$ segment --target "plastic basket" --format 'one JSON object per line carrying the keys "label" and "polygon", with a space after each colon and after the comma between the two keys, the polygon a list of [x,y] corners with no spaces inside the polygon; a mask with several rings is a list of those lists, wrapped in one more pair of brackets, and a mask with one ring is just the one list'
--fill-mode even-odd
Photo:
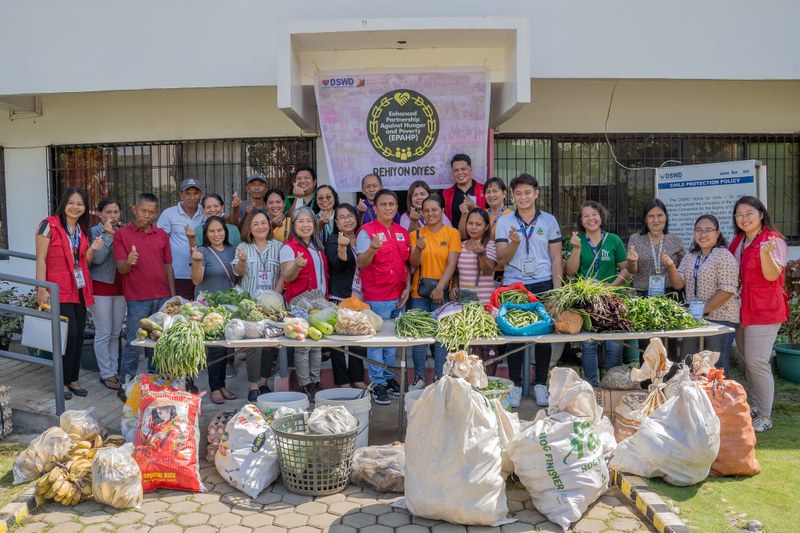
{"label": "plastic basket", "polygon": [[498,377],[488,377],[489,381],[498,381],[505,385],[505,389],[500,389],[480,390],[481,394],[488,399],[498,399],[506,411],[511,411],[510,394],[514,387],[513,381]]}
{"label": "plastic basket", "polygon": [[281,473],[286,488],[292,492],[303,495],[326,495],[340,492],[347,486],[352,467],[352,461],[358,429],[336,435],[322,435],[306,433],[308,413],[287,416],[276,419],[272,424],[276,442]]}

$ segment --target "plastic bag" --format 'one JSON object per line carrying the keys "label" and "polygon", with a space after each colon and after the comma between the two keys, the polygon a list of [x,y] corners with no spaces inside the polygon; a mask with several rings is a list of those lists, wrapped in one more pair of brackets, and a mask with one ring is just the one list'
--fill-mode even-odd
{"label": "plastic bag", "polygon": [[159,312],[168,314],[169,315],[175,315],[179,314],[181,306],[185,304],[191,302],[180,296],[175,296],[165,301],[159,309]]}
{"label": "plastic bag", "polygon": [[613,429],[597,404],[591,384],[580,379],[571,368],[554,368],[549,385],[550,407],[538,413],[532,425],[521,431],[508,448],[516,473],[527,489],[537,510],[566,531],[571,523],[579,520],[591,504],[607,490],[609,474],[603,455],[612,452],[616,445],[613,435]]}
{"label": "plastic bag", "polygon": [[243,340],[245,337],[245,328],[244,321],[237,319],[231,319],[224,327],[224,336],[227,341],[234,341]]}
{"label": "plastic bag", "polygon": [[538,298],[532,293],[526,289],[525,285],[521,282],[515,282],[510,285],[497,288],[493,292],[490,298],[489,306],[498,309],[503,305],[499,303],[499,296],[504,292],[511,290],[517,290],[526,293],[529,300],[532,303],[538,302]]}
{"label": "plastic bag", "polygon": [[13,483],[17,484],[37,479],[44,473],[49,472],[54,466],[54,461],[63,462],[67,457],[73,442],[66,432],[59,427],[51,427],[33,440],[16,458],[13,467]]}
{"label": "plastic bag", "polygon": [[102,437],[106,432],[87,410],[68,410],[60,415],[60,428],[74,440],[81,441],[81,440],[93,442],[98,435]]}
{"label": "plastic bag", "polygon": [[[499,308],[496,319],[499,328],[505,335],[520,336],[544,335],[553,332],[553,322],[550,316],[545,309],[543,304],[537,302],[528,304],[514,304],[508,303],[504,304]],[[524,327],[518,328],[509,323],[505,316],[510,309],[520,309],[537,313],[540,316],[540,320]]]}
{"label": "plastic bag", "polygon": [[630,376],[633,381],[641,382],[650,379],[655,383],[658,379],[659,383],[667,374],[673,364],[668,360],[666,349],[660,339],[656,337],[651,340],[643,355],[644,361],[640,369],[632,368]]}
{"label": "plastic bag", "polygon": [[675,396],[662,405],[643,421],[636,434],[620,442],[609,466],[619,471],[645,477],[663,477],[667,483],[680,486],[694,485],[708,477],[711,465],[717,457],[720,445],[720,423],[712,405],[705,392],[696,383],[690,383],[680,389]]}
{"label": "plastic bag", "polygon": [[720,425],[720,443],[719,452],[711,467],[711,476],[750,476],[758,474],[761,469],[755,454],[756,437],[754,431],[746,392],[743,386],[734,380],[724,380],[724,370],[713,368],[713,362],[711,369],[707,371],[707,376],[701,383],[719,419]]}
{"label": "plastic bag", "polygon": [[436,520],[444,520],[455,524],[497,526],[516,521],[507,518],[508,510],[505,491],[505,481],[501,474],[502,460],[498,452],[499,444],[497,420],[487,400],[465,380],[445,374],[437,383],[426,388],[412,409],[406,436],[405,498],[394,505],[407,508],[414,516]]}
{"label": "plastic bag", "polygon": [[481,360],[479,356],[470,354],[462,350],[448,354],[443,369],[443,373],[450,376],[464,379],[471,385],[479,389],[483,388],[488,386],[488,380]]}
{"label": "plastic bag", "polygon": [[639,381],[631,380],[631,368],[624,365],[620,365],[607,370],[600,382],[599,387],[601,388],[613,390],[634,390],[642,388]]}
{"label": "plastic bag", "polygon": [[402,442],[390,445],[376,446],[366,446],[355,450],[352,462],[351,482],[360,486],[365,486],[382,493],[392,492],[399,493],[404,493],[405,448]]}
{"label": "plastic bag", "polygon": [[140,468],[132,456],[135,448],[131,442],[119,447],[105,447],[98,450],[92,462],[92,492],[95,501],[119,509],[136,508],[140,506],[143,500],[142,475]]}
{"label": "plastic bag", "polygon": [[[139,403],[142,395],[141,390],[141,384],[142,374],[138,374],[124,385],[127,398],[123,407],[122,417],[120,421],[121,429],[121,433],[127,442],[133,442],[136,430],[139,420]],[[181,378],[175,380],[166,378],[156,374],[147,374],[150,385],[150,390],[159,390],[164,387],[171,386],[178,389],[183,389],[185,386],[185,380]]]}
{"label": "plastic bag", "polygon": [[206,491],[200,480],[198,456],[200,397],[177,389],[165,388],[158,390],[150,390],[150,384],[146,376],[142,376],[142,395],[140,403],[139,423],[134,437],[135,451],[133,456],[142,472],[142,486],[145,493],[160,488],[194,491]]}
{"label": "plastic bag", "polygon": [[315,433],[325,435],[333,435],[346,433],[354,430],[358,428],[359,424],[358,420],[343,406],[339,405],[329,405],[327,406],[317,406],[309,416],[307,425],[308,424],[309,429]]}
{"label": "plastic bag", "polygon": [[356,335],[375,335],[376,331],[366,312],[352,310],[344,308],[339,308],[337,315],[337,320],[335,330],[335,334]]}
{"label": "plastic bag", "polygon": [[253,499],[275,481],[280,473],[278,457],[274,436],[270,425],[255,405],[247,403],[228,423],[214,458],[214,462],[218,472],[230,485]]}

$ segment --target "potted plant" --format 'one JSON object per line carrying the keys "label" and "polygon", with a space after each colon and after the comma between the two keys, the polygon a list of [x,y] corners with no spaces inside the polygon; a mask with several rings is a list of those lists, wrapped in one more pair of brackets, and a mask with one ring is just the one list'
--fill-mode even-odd
{"label": "potted plant", "polygon": [[786,288],[789,298],[789,318],[781,327],[780,334],[786,342],[780,342],[774,345],[778,370],[782,378],[795,383],[800,383],[800,260],[792,260],[787,263],[785,272]]}
{"label": "potted plant", "polygon": [[[20,331],[22,327],[22,320],[19,316],[3,312],[0,316],[0,349],[8,350],[9,348],[12,336]],[[18,297],[16,288],[5,283],[3,285],[8,287],[0,291],[0,303],[12,305],[17,305]]]}

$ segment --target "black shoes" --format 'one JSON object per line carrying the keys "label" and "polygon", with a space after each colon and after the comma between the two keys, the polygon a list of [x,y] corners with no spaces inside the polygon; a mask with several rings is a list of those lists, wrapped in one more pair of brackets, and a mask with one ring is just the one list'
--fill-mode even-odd
{"label": "black shoes", "polygon": [[375,385],[372,391],[373,400],[376,404],[381,405],[390,405],[391,401],[386,385]]}

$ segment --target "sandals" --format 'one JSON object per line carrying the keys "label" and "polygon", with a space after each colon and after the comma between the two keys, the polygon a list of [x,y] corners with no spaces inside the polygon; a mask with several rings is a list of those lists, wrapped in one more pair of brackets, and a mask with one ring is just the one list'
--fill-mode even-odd
{"label": "sandals", "polygon": [[[215,404],[223,404],[225,403],[225,399],[220,391],[213,391],[211,394],[211,401]],[[215,396],[215,393],[219,393],[219,396]]]}
{"label": "sandals", "polygon": [[107,388],[113,390],[119,390],[121,386],[119,382],[116,377],[117,376],[113,376],[105,379],[101,378],[99,382]]}
{"label": "sandals", "polygon": [[224,399],[227,400],[235,400],[239,397],[237,395],[231,392],[226,389],[221,389],[221,393]]}

